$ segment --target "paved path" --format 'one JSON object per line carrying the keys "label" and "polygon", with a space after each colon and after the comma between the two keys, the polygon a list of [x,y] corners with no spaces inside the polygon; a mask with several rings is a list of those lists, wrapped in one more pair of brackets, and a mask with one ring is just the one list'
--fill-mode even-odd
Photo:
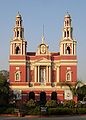
{"label": "paved path", "polygon": [[11,117],[7,116],[0,116],[0,120],[86,120],[86,116],[71,116],[57,117],[32,117],[34,118],[30,117],[15,117],[9,116]]}

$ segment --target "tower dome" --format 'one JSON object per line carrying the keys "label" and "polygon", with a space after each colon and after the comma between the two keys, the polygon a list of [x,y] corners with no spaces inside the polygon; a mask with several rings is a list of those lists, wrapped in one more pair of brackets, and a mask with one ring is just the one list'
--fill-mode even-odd
{"label": "tower dome", "polygon": [[16,18],[21,18],[21,16],[19,12],[18,12],[16,16]]}
{"label": "tower dome", "polygon": [[65,16],[65,18],[70,18],[71,17],[69,13],[67,12]]}

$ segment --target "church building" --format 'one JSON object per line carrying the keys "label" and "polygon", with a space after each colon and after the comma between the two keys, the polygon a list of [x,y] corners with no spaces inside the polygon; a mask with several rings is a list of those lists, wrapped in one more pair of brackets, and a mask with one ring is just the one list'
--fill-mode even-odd
{"label": "church building", "polygon": [[44,35],[43,34],[42,39],[40,42],[36,51],[35,52],[31,52],[27,51],[27,42],[24,37],[24,28],[22,24],[22,16],[18,13],[16,17],[15,25],[13,31],[14,35],[12,40],[10,42],[10,50],[9,65],[9,69],[10,77],[9,75],[10,82],[10,86],[14,93],[15,94],[16,94],[18,100],[28,100],[33,99],[39,101],[55,100],[59,101],[70,100],[74,99],[75,100],[72,93],[66,83],[69,83],[74,86],[77,81],[77,64],[76,45],[76,41],[73,37],[73,29],[71,23],[71,17],[67,12],[67,15],[65,15],[64,20],[62,32],[62,37],[59,44],[59,53],[58,51],[52,52],[49,51],[49,47],[46,43],[45,45]]}

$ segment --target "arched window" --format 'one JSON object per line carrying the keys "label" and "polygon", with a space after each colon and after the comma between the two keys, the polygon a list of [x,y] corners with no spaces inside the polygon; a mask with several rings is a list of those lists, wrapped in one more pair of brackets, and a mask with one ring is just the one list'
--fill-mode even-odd
{"label": "arched window", "polygon": [[35,93],[34,92],[30,92],[29,95],[29,101],[31,99],[35,100]]}
{"label": "arched window", "polygon": [[66,31],[64,31],[64,37],[66,37]]}
{"label": "arched window", "polygon": [[68,72],[67,77],[68,82],[70,79],[70,74]]}
{"label": "arched window", "polygon": [[69,31],[67,31],[67,37],[69,37]]}
{"label": "arched window", "polygon": [[69,21],[67,19],[67,27],[69,25]]}
{"label": "arched window", "polygon": [[20,81],[20,71],[17,71],[15,74],[15,81]]}
{"label": "arched window", "polygon": [[17,37],[19,37],[19,31],[17,31]]}
{"label": "arched window", "polygon": [[22,30],[20,33],[20,37],[22,38]]}
{"label": "arched window", "polygon": [[51,96],[51,100],[56,100],[57,102],[57,93],[56,92],[52,92]]}
{"label": "arched window", "polygon": [[16,48],[16,54],[19,54],[20,53],[20,49],[18,45]]}
{"label": "arched window", "polygon": [[18,22],[18,27],[19,25],[19,20]]}
{"label": "arched window", "polygon": [[67,50],[67,54],[70,54],[70,47],[68,45]]}
{"label": "arched window", "polygon": [[66,81],[71,81],[71,71],[68,71],[66,74]]}
{"label": "arched window", "polygon": [[19,73],[16,73],[16,80],[19,80]]}

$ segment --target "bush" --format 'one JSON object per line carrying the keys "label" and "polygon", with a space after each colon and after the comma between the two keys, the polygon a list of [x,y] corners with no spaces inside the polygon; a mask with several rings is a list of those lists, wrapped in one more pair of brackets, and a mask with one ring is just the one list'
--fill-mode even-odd
{"label": "bush", "polygon": [[30,115],[40,115],[40,107],[38,105],[37,107],[29,109],[28,110],[27,114]]}
{"label": "bush", "polygon": [[66,115],[73,114],[72,111],[74,111],[70,108],[48,108],[48,115]]}
{"label": "bush", "polygon": [[36,103],[35,102],[33,99],[30,99],[26,104],[26,106],[31,108],[32,106],[32,108],[36,107]]}
{"label": "bush", "polygon": [[83,99],[83,101],[86,101],[86,95]]}
{"label": "bush", "polygon": [[8,108],[3,112],[6,114],[14,114],[15,112],[14,108]]}
{"label": "bush", "polygon": [[5,112],[6,108],[7,107],[0,107],[0,114],[3,114]]}
{"label": "bush", "polygon": [[72,100],[68,101],[64,101],[63,106],[64,107],[73,108],[75,106],[75,102]]}
{"label": "bush", "polygon": [[86,114],[86,108],[79,108],[77,109],[76,110],[76,114]]}
{"label": "bush", "polygon": [[82,108],[83,106],[83,105],[79,100],[76,105],[77,108]]}
{"label": "bush", "polygon": [[29,109],[28,110],[28,115],[71,115],[82,114],[86,114],[86,108],[47,108],[49,109],[45,112],[41,112],[40,109],[40,108],[38,105],[37,107]]}
{"label": "bush", "polygon": [[35,107],[33,111],[33,115],[40,115],[40,107],[38,106],[36,107]]}
{"label": "bush", "polygon": [[55,100],[51,100],[47,101],[47,102],[45,106],[50,107],[50,108],[57,107],[57,104]]}

